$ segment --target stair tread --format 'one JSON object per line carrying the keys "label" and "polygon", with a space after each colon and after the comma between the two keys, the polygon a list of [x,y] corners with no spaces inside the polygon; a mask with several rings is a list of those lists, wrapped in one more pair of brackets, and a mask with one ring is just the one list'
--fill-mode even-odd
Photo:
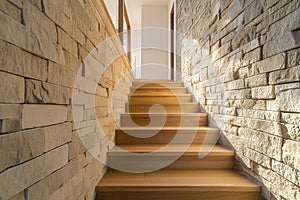
{"label": "stair tread", "polygon": [[200,191],[213,191],[218,190],[235,191],[239,190],[256,191],[260,191],[260,187],[257,185],[251,182],[241,175],[236,172],[232,170],[162,170],[154,172],[148,173],[142,173],[138,174],[126,173],[113,170],[109,170],[102,180],[100,182],[97,187],[98,190],[105,190],[105,187],[109,187],[117,189],[119,187],[125,190],[137,190],[135,189],[145,190],[150,189],[154,191],[157,190],[184,190],[188,189]]}
{"label": "stair tread", "polygon": [[198,116],[206,116],[209,114],[205,113],[166,113],[168,114],[160,113],[124,113],[120,115],[122,115],[140,116],[158,115],[162,115],[175,116],[180,116],[184,115],[186,117],[193,116],[191,117]]}
{"label": "stair tread", "polygon": [[117,145],[119,148],[114,147],[110,150],[109,154],[116,153],[125,153],[121,151],[118,149],[120,148],[130,152],[137,153],[144,153],[151,152],[159,150],[158,154],[159,153],[174,153],[183,152],[181,151],[187,147],[189,147],[188,148],[185,152],[185,155],[191,154],[194,155],[199,153],[200,147],[205,152],[210,151],[210,155],[219,155],[230,156],[234,156],[234,152],[218,145],[211,145],[191,144],[190,146],[182,144],[169,144],[167,149],[162,149],[162,148],[167,146],[163,144],[127,144],[125,145]]}
{"label": "stair tread", "polygon": [[147,82],[151,81],[158,82],[175,82],[173,80],[163,79],[146,79],[136,78],[136,80],[135,78],[133,82]]}
{"label": "stair tread", "polygon": [[219,131],[219,129],[207,127],[176,127],[165,127],[167,126],[161,127],[153,127],[155,126],[148,127],[144,127],[140,126],[142,127],[122,127],[115,129],[118,130],[142,130],[140,131],[147,130],[161,130],[166,131],[170,130],[171,131],[175,130],[192,131],[198,130],[201,131],[201,130],[206,131],[210,130]]}
{"label": "stair tread", "polygon": [[[153,86],[143,87],[133,87],[135,86],[131,87],[131,89],[139,89],[152,90],[150,89],[164,90],[169,89],[165,87],[157,87]],[[186,89],[186,87],[182,86],[181,87],[177,86],[172,86],[169,88],[175,89]]]}
{"label": "stair tread", "polygon": [[145,94],[133,94],[129,96],[132,97],[176,97],[174,96],[183,97],[189,97],[193,95],[191,94],[169,94],[171,93],[167,94],[169,93],[165,94],[159,94],[151,93],[147,93]]}
{"label": "stair tread", "polygon": [[[160,103],[158,104],[165,105],[177,105],[175,106],[182,105],[196,105],[197,103],[197,105],[200,103],[196,102],[182,102],[178,103]],[[140,102],[142,103],[128,103],[131,105],[136,105],[134,104],[143,105],[156,105],[153,103],[146,103]]]}

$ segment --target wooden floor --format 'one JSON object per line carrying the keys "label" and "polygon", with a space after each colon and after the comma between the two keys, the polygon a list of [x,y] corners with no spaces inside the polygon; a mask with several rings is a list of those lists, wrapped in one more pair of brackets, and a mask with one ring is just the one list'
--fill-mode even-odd
{"label": "wooden floor", "polygon": [[[109,169],[96,188],[96,200],[103,200],[214,200],[259,200],[261,188],[234,171],[234,152],[216,144],[219,134],[219,129],[208,127],[208,114],[199,112],[200,108],[198,103],[192,101],[192,95],[187,93],[187,89],[179,82],[145,81],[139,80],[134,82],[131,89],[132,94],[126,107],[126,113],[121,115],[121,127],[116,130],[116,146],[108,152],[108,163],[114,166],[120,166],[129,173]],[[165,161],[173,157],[177,157],[172,163],[157,171],[146,173],[134,173],[142,171],[151,171],[152,167],[163,165]],[[164,106],[163,110],[159,107],[152,108],[155,103]]]}

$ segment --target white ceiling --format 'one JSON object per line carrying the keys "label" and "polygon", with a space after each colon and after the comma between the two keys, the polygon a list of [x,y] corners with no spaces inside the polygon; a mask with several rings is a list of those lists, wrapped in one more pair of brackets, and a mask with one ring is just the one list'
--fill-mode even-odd
{"label": "white ceiling", "polygon": [[125,0],[126,5],[130,21],[132,28],[140,28],[141,26],[141,9],[143,5],[164,5],[169,6],[173,0]]}

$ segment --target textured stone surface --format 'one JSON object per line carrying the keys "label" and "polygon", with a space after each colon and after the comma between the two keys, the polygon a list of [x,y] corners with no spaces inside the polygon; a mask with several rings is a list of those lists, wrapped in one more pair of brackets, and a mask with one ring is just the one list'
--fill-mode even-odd
{"label": "textured stone surface", "polygon": [[[105,13],[99,13],[101,2],[75,0],[70,1],[52,0],[1,0],[0,5],[0,81],[0,182],[0,199],[22,200],[29,199],[93,199],[95,187],[105,172],[105,167],[92,156],[101,155],[105,160],[108,149],[106,142],[101,142],[95,131],[94,121],[102,121],[109,137],[113,139],[116,126],[111,114],[110,106],[113,92],[119,100],[113,103],[117,115],[125,111],[124,105],[127,99],[133,76],[129,75],[120,82],[121,86],[116,88],[116,84],[119,80],[128,70],[127,62],[121,58],[117,58],[112,65],[103,74],[103,78],[99,80],[95,71],[90,69],[104,69],[103,63],[107,62],[115,53],[117,43],[113,43],[97,50],[97,58],[91,62],[87,62],[85,70],[80,69],[84,58],[98,44],[111,35],[107,31],[107,22],[103,21]],[[71,105],[74,86],[83,91],[75,90],[83,97],[78,100],[78,105]],[[77,73],[81,75],[88,83],[74,85]],[[96,95],[102,97],[101,102],[98,103],[105,107],[94,108],[93,102]],[[85,105],[85,97],[91,97],[90,105]],[[91,83],[95,86],[99,86],[96,92],[90,89]],[[91,150],[89,153],[80,138],[80,136]],[[107,102],[104,106],[103,102]]]}
{"label": "textured stone surface", "polygon": [[31,104],[35,103],[54,104],[64,104],[66,105],[70,103],[71,97],[71,91],[69,88],[58,86],[56,85],[43,82],[36,81],[30,80],[26,80],[26,103],[31,103]]}
{"label": "textured stone surface", "polygon": [[28,187],[38,181],[60,168],[65,165],[68,161],[68,148],[65,144],[65,146],[59,148],[41,156],[38,158],[25,163],[16,167],[10,169],[0,174],[0,186],[1,184],[0,191],[0,197],[3,199],[8,199],[12,197]]}
{"label": "textured stone surface", "polygon": [[300,65],[298,66],[284,70],[277,71],[270,73],[269,78],[269,83],[271,84],[275,84],[286,83],[291,82],[300,81]]}
{"label": "textured stone surface", "polygon": [[66,121],[67,117],[67,107],[65,106],[51,105],[29,105],[29,104],[23,106],[22,127],[23,129],[30,128],[38,127],[56,124],[61,123]]}
{"label": "textured stone surface", "polygon": [[281,54],[274,56],[263,60],[255,64],[254,65],[259,72],[262,73],[268,72],[276,70],[285,68],[285,56],[284,54]]}
{"label": "textured stone surface", "polygon": [[72,124],[70,123],[67,123],[63,124],[47,127],[43,130],[45,130],[45,143],[44,152],[46,152],[57,147],[67,143],[71,141],[72,135]]}
{"label": "textured stone surface", "polygon": [[[233,146],[237,153],[237,168],[263,185],[262,197],[267,200],[284,199],[295,200],[300,197],[300,189],[297,176],[299,176],[299,153],[298,144],[300,140],[300,100],[300,70],[299,66],[300,50],[300,39],[299,22],[300,2],[296,0],[277,0],[225,1],[219,0],[211,1],[177,1],[177,31],[184,33],[184,40],[178,40],[177,46],[181,59],[177,59],[177,75],[192,92],[195,96],[205,100],[198,99],[205,112],[209,113],[223,131],[220,143],[229,146]],[[198,54],[200,48],[207,50],[209,55],[205,58]],[[193,57],[197,57],[196,68],[192,64]],[[192,18],[197,13],[198,18]],[[196,40],[199,45],[193,45]],[[206,72],[198,69],[205,68]]]}
{"label": "textured stone surface", "polygon": [[21,106],[17,104],[0,104],[0,119],[17,119],[21,117]]}
{"label": "textured stone surface", "polygon": [[13,132],[21,130],[21,119],[5,119],[1,120],[1,122],[0,133],[6,133]]}
{"label": "textured stone surface", "polygon": [[300,89],[294,89],[290,90],[286,90],[279,93],[276,97],[276,103],[281,111],[299,112],[300,112],[300,100],[299,102]]}
{"label": "textured stone surface", "polygon": [[2,55],[0,61],[0,69],[6,71],[22,76],[45,81],[47,78],[47,61],[43,59],[33,55],[21,49],[3,41],[0,41],[0,54]]}
{"label": "textured stone surface", "polygon": [[300,142],[290,141],[292,140],[286,140],[285,142],[284,140],[283,151],[283,159],[284,163],[298,170],[300,170],[300,159],[299,155],[300,147]]}
{"label": "textured stone surface", "polygon": [[1,82],[0,87],[0,102],[3,103],[24,103],[25,89],[24,78],[10,74],[2,72],[0,72],[0,78]]}
{"label": "textured stone surface", "polygon": [[275,88],[272,86],[265,86],[263,87],[254,88],[251,90],[252,94],[252,98],[255,99],[274,99],[276,97],[275,94]]}
{"label": "textured stone surface", "polygon": [[24,131],[12,134],[4,135],[0,135],[0,145],[1,143],[0,156],[1,160],[0,167],[0,172],[7,168],[18,164],[24,162],[28,160],[36,157],[44,153],[45,137],[44,130],[40,129],[36,129],[34,130]]}
{"label": "textured stone surface", "polygon": [[283,140],[281,137],[278,137],[261,132],[249,129],[250,128],[240,128],[238,132],[239,135],[248,143],[250,148],[254,149],[259,152],[270,157],[280,161],[282,156],[281,155],[281,148]]}

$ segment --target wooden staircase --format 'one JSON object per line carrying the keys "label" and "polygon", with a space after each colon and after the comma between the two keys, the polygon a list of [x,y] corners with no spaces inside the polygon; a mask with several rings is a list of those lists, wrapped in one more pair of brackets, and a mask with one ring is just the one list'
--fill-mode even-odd
{"label": "wooden staircase", "polygon": [[[234,171],[234,153],[216,144],[219,133],[218,129],[208,128],[208,117],[206,113],[201,113],[198,103],[192,101],[192,95],[187,93],[187,89],[181,83],[173,82],[144,81],[140,80],[133,83],[131,98],[126,106],[126,113],[121,115],[121,127],[116,130],[116,146],[108,154],[108,163],[112,165],[121,164],[123,170],[134,172],[150,170],[152,166],[159,166],[164,164],[170,157],[180,155],[174,162],[157,171],[146,173],[128,173],[109,169],[96,188],[96,200],[159,200],[163,199],[178,200],[208,200],[212,199],[229,200],[260,200],[260,187]],[[200,148],[202,153],[207,153],[206,157],[199,159],[199,152]],[[125,151],[135,153],[136,156],[132,156]],[[152,106],[156,104],[162,105],[164,109],[160,106]],[[153,154],[148,155],[149,151]],[[168,148],[164,149],[167,144]]]}

